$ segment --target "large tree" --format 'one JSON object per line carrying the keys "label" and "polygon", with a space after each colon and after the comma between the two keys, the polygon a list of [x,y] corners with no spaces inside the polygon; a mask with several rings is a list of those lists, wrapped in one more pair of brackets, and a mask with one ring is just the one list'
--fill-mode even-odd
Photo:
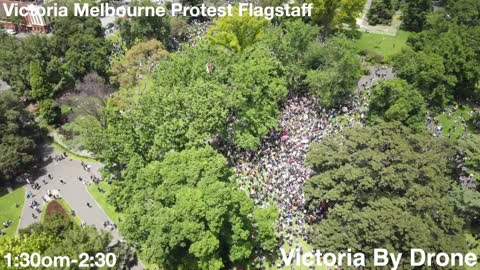
{"label": "large tree", "polygon": [[280,60],[285,68],[288,87],[291,92],[304,91],[306,88],[305,80],[308,69],[306,62],[306,56],[310,48],[316,43],[319,36],[319,27],[305,23],[299,19],[294,20],[288,20],[278,26],[269,28],[265,35],[264,41],[272,50],[278,60]]}
{"label": "large tree", "polygon": [[[116,265],[111,269],[120,270],[131,269],[132,266],[136,264],[136,257],[133,250],[127,243],[117,242],[113,242],[111,234],[106,231],[98,230],[93,226],[81,226],[75,223],[64,210],[56,215],[46,217],[42,223],[33,224],[19,231],[19,237],[13,240],[12,247],[6,246],[6,252],[12,252],[13,257],[23,252],[36,252],[44,256],[67,256],[71,258],[78,258],[81,253],[86,253],[90,256],[97,258],[100,263],[100,259],[97,254],[101,253],[105,254],[112,253],[116,255]],[[99,269],[95,266],[88,269]],[[2,240],[0,238],[0,245]]]}
{"label": "large tree", "polygon": [[474,27],[480,25],[480,2],[476,0],[457,0],[455,1],[449,1],[447,7],[447,11],[449,15],[455,19],[458,23]]}
{"label": "large tree", "polygon": [[343,29],[343,24],[347,24],[352,29],[356,29],[356,19],[360,14],[364,7],[365,1],[361,0],[308,0],[305,2],[313,4],[312,17],[312,22],[320,26],[325,34],[328,34],[336,30]]}
{"label": "large tree", "polygon": [[188,147],[205,145],[218,137],[244,148],[254,148],[258,146],[262,137],[278,124],[279,104],[288,95],[281,65],[267,48],[259,44],[239,53],[230,52],[220,47],[212,47],[199,44],[196,48],[190,49],[174,54],[167,60],[160,63],[152,80],[134,90],[123,91],[116,95],[108,105],[106,110],[107,120],[105,127],[94,132],[95,136],[88,135],[92,142],[88,147],[108,164],[117,164],[119,169],[129,163],[132,157],[138,156],[142,160],[149,161],[158,159],[171,150],[181,150]]}
{"label": "large tree", "polygon": [[425,98],[431,105],[441,109],[453,97],[462,99],[469,98],[480,99],[480,50],[478,45],[480,41],[480,27],[471,27],[459,24],[446,18],[442,15],[437,14],[430,17],[425,30],[421,33],[409,39],[409,48],[393,59],[394,65],[400,77],[415,85],[422,93]]}
{"label": "large tree", "polygon": [[406,29],[406,30],[418,32],[422,31],[426,23],[427,17],[433,10],[433,4],[431,0],[406,0],[404,7],[402,21],[402,27]]}
{"label": "large tree", "polygon": [[159,61],[163,60],[168,56],[168,52],[160,41],[152,39],[148,41],[142,42],[135,45],[126,51],[125,55],[113,63],[112,70],[112,75],[111,79],[122,87],[126,88],[130,88],[134,86],[144,78],[152,74]]}
{"label": "large tree", "polygon": [[368,22],[370,25],[374,25],[381,24],[388,25],[391,23],[393,15],[394,15],[395,11],[391,0],[374,0],[371,7],[368,13]]}
{"label": "large tree", "polygon": [[307,158],[307,163],[314,170],[314,174],[305,186],[306,204],[309,210],[325,217],[311,227],[313,246],[332,252],[345,251],[346,247],[351,248],[353,252],[364,252],[369,259],[375,248],[386,248],[391,252],[401,252],[405,255],[401,265],[408,269],[410,248],[419,248],[429,252],[463,252],[467,250],[462,230],[464,222],[450,205],[448,195],[457,185],[452,176],[451,158],[456,151],[448,142],[437,139],[428,134],[414,134],[412,130],[396,122],[380,124],[372,127],[348,129],[332,137],[326,138],[320,143],[312,146]]}
{"label": "large tree", "polygon": [[328,39],[325,44],[316,44],[311,49],[307,58],[307,65],[312,69],[307,74],[306,80],[310,92],[319,98],[319,102],[323,105],[329,107],[347,103],[352,97],[358,81],[361,75],[361,66],[359,58],[355,52],[352,42],[343,36]]}
{"label": "large tree", "polygon": [[468,169],[468,173],[472,174],[476,178],[477,182],[477,187],[480,191],[480,135],[473,135],[471,139],[463,140],[459,142],[460,151],[463,153],[464,159],[464,166]]}
{"label": "large tree", "polygon": [[232,183],[232,171],[226,167],[226,159],[210,147],[169,153],[162,162],[154,161],[131,175],[136,175],[125,186],[133,185],[134,190],[122,189],[121,193],[129,193],[127,216],[121,227],[123,233],[131,240],[140,243],[142,252],[147,262],[165,269],[223,269],[248,263],[255,249],[273,249],[276,243],[272,225],[277,215],[269,208],[261,209],[254,207],[252,200],[242,191],[236,189]]}
{"label": "large tree", "polygon": [[31,115],[24,110],[23,106],[11,92],[7,91],[5,92],[0,92],[0,154],[0,183],[10,179],[19,173],[28,169],[34,163],[37,144],[39,137],[39,130]]}
{"label": "large tree", "polygon": [[[44,257],[67,256],[73,259],[79,258],[80,253],[87,253],[89,256],[96,257],[100,263],[102,259],[96,254],[101,253],[105,254],[112,253],[116,255],[116,265],[111,269],[122,270],[129,269],[136,264],[136,257],[131,248],[126,243],[112,242],[112,237],[110,233],[98,230],[93,226],[80,226],[73,221],[63,207],[55,215],[47,214],[44,221],[30,225],[26,228],[20,230],[18,235],[14,238],[0,238],[0,254],[12,253],[12,262],[15,263],[14,258],[24,253],[32,254],[37,253]],[[5,259],[0,260],[0,267],[6,270]],[[73,263],[71,267],[64,266],[64,269],[70,269],[76,267]],[[26,269],[18,266],[8,269]],[[96,266],[92,266],[87,269],[100,269]]]}
{"label": "large tree", "polygon": [[[52,236],[42,233],[38,234],[27,235],[19,237],[8,237],[2,236],[0,239],[0,254],[4,256],[9,253],[12,254],[12,264],[9,268],[5,259],[0,260],[0,267],[3,269],[10,269],[14,270],[29,269],[18,265],[16,267],[14,258],[21,255],[23,253],[31,254],[36,253],[42,254],[46,249],[54,244],[54,240]],[[64,255],[63,253],[57,255]]]}
{"label": "large tree", "polygon": [[78,78],[86,74],[91,71],[94,71],[100,74],[105,74],[108,68],[108,56],[110,52],[110,48],[105,39],[87,34],[77,34],[68,39],[69,48],[65,53],[65,62],[64,64],[67,71],[74,76]]}
{"label": "large tree", "polygon": [[392,80],[387,80],[374,87],[371,97],[368,116],[371,123],[375,123],[378,119],[382,119],[386,121],[398,121],[407,126],[408,126],[417,131],[422,131],[425,127],[425,120],[426,108],[424,100],[421,94],[412,86],[405,81],[400,79],[394,79]]}
{"label": "large tree", "polygon": [[455,84],[456,78],[446,72],[442,57],[436,54],[423,52],[424,51],[416,52],[411,49],[405,49],[399,54],[394,56],[394,66],[397,70],[399,77],[406,80],[420,91],[422,95],[432,108],[444,108],[453,98],[453,88]]}
{"label": "large tree", "polygon": [[268,22],[266,19],[252,16],[242,16],[238,15],[238,10],[233,10],[234,16],[227,16],[216,19],[213,26],[209,28],[207,35],[208,40],[214,44],[222,46],[230,50],[237,52],[241,51],[261,40]]}
{"label": "large tree", "polygon": [[[146,16],[146,14],[138,14],[140,15],[128,18],[121,18],[117,19],[116,24],[117,28],[119,29],[122,40],[128,48],[133,47],[136,43],[152,39],[156,39],[162,42],[165,46],[170,47],[170,20],[168,16]],[[152,6],[156,8],[157,4],[149,0],[136,0],[129,4],[130,6],[139,7]]]}
{"label": "large tree", "polygon": [[[47,63],[54,59],[54,52],[49,44],[49,40],[45,37],[35,35],[22,39],[18,39],[9,35],[0,33],[0,78],[5,81],[11,86],[12,90],[20,95],[25,95],[29,96],[32,86],[30,85],[31,81],[30,73],[31,63],[35,64],[34,70],[41,70],[36,74],[41,75],[36,81],[41,82],[42,88],[40,93],[44,93],[43,88],[48,89],[50,85],[55,86],[59,81],[54,76],[54,70],[59,70],[61,65],[51,66],[47,69]],[[52,75],[50,78],[45,77]]]}
{"label": "large tree", "polygon": [[108,57],[110,50],[109,45],[104,38],[102,29],[99,19],[91,17],[87,18],[81,17],[68,16],[54,18],[52,24],[53,34],[49,36],[34,35],[19,39],[0,33],[0,77],[8,83],[16,93],[39,100],[53,97],[61,91],[73,86],[76,78],[80,78],[92,70],[104,76],[109,66]]}
{"label": "large tree", "polygon": [[47,88],[45,80],[45,75],[42,70],[42,68],[39,63],[35,62],[31,62],[29,66],[29,79],[31,87],[31,97],[37,100],[40,100],[52,97],[54,93]]}

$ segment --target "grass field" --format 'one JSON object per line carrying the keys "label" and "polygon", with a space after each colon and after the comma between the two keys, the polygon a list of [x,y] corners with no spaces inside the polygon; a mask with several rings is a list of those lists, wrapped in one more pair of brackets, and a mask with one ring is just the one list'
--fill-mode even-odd
{"label": "grass field", "polygon": [[[104,181],[100,181],[99,185],[98,186],[93,184],[88,186],[88,190],[93,197],[102,208],[108,216],[114,223],[118,224],[120,219],[123,217],[123,214],[116,211],[114,206],[109,203],[107,199],[107,195],[110,191],[111,190],[111,186],[109,184]],[[102,193],[98,188],[99,187],[105,191],[105,192]]]}
{"label": "grass field", "polygon": [[401,51],[401,49],[407,46],[406,42],[411,33],[410,32],[402,31],[398,31],[396,36],[392,36],[380,34],[362,32],[361,38],[356,41],[355,44],[359,52],[363,50],[371,50],[386,57],[391,56]]}
{"label": "grass field", "polygon": [[93,163],[98,162],[94,159],[89,157],[79,155],[71,151],[62,145],[57,142],[53,141],[52,142],[51,144],[55,150],[61,153],[66,152],[69,158],[85,162],[89,162]]}
{"label": "grass field", "polygon": [[[470,118],[471,118],[470,113],[472,112],[472,108],[469,106],[459,106],[458,110],[450,117],[448,112],[441,113],[438,117],[439,123],[443,128],[442,133],[444,137],[448,138],[449,130],[452,130],[450,138],[453,139],[457,139],[464,134],[464,130],[462,126],[462,118],[466,120],[468,125]],[[474,127],[469,124],[467,132],[474,132]]]}
{"label": "grass field", "polygon": [[[24,205],[25,197],[25,189],[22,187],[18,188],[11,193],[6,192],[2,187],[0,198],[0,224],[2,229],[6,234],[8,236],[14,236],[16,232],[17,228],[19,224],[19,220]],[[13,221],[12,225],[8,228],[4,228],[1,224],[8,220]],[[20,205],[17,208],[15,204]],[[0,236],[1,237],[5,236]]]}

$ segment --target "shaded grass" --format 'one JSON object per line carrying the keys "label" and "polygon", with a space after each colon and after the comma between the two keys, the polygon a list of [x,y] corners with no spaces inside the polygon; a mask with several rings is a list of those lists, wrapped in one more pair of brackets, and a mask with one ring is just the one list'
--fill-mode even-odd
{"label": "shaded grass", "polygon": [[60,144],[54,141],[53,140],[51,144],[54,148],[54,149],[61,153],[66,152],[68,156],[68,158],[85,162],[95,163],[99,162],[94,159],[89,157],[79,155],[71,151]]}
{"label": "shaded grass", "polygon": [[0,186],[0,197],[1,197],[8,194],[8,192],[7,188]]}
{"label": "shaded grass", "polygon": [[[120,212],[116,211],[115,207],[108,202],[108,198],[107,197],[111,190],[111,185],[104,181],[100,181],[98,185],[92,184],[88,186],[88,190],[92,196],[102,208],[110,219],[114,222],[114,223],[119,224],[120,220],[124,220],[123,216],[124,214]],[[104,192],[100,192],[99,187],[104,190]]]}
{"label": "shaded grass", "polygon": [[[0,197],[0,225],[6,236],[14,236],[16,232],[17,228],[19,224],[19,220],[21,215],[25,200],[25,189],[22,187],[18,188],[11,193],[5,194]],[[3,228],[3,222],[7,221],[8,219],[14,222],[7,228]],[[15,204],[20,205],[17,208]],[[1,237],[6,237],[5,236],[0,236]]]}
{"label": "shaded grass", "polygon": [[403,48],[408,47],[406,43],[408,38],[411,34],[410,32],[399,30],[396,36],[392,36],[374,33],[362,32],[362,37],[354,42],[358,52],[365,50],[369,50],[381,55],[385,57],[389,57],[395,54],[400,52]]}
{"label": "shaded grass", "polygon": [[462,120],[462,116],[466,121],[468,126],[467,134],[468,132],[474,133],[474,129],[469,122],[471,117],[469,113],[472,112],[472,108],[469,106],[459,106],[458,110],[450,117],[448,112],[443,113],[438,116],[439,124],[443,127],[442,134],[445,138],[448,138],[449,130],[452,129],[450,138],[455,140],[459,138],[463,135],[466,135],[463,129],[461,118]]}

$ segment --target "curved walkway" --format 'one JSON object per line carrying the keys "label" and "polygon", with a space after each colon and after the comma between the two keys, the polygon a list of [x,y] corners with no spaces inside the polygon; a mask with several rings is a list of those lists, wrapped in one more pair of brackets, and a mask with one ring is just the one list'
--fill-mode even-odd
{"label": "curved walkway", "polygon": [[[41,199],[47,192],[47,190],[58,190],[63,198],[75,211],[77,216],[88,225],[93,225],[98,229],[104,229],[103,225],[105,221],[111,221],[100,206],[96,202],[87,189],[87,186],[77,178],[80,177],[90,183],[90,175],[100,176],[98,172],[101,166],[99,163],[86,163],[91,167],[90,172],[86,171],[78,160],[73,160],[68,157],[60,161],[52,161],[40,168],[40,173],[29,181],[40,184],[40,190],[35,190],[28,183],[25,187],[27,193],[31,191],[34,197],[26,200],[20,222],[19,228],[24,228],[34,223],[40,222],[40,215],[28,205],[35,199],[40,205],[41,210],[46,203]],[[111,231],[114,240],[121,240],[120,236],[117,230]],[[52,152],[51,156],[59,155],[59,152]],[[52,176],[52,180],[48,179],[48,173]],[[38,218],[33,218],[32,213],[36,214]],[[64,180],[64,184],[60,183],[60,179]],[[86,206],[88,201],[91,207]],[[45,180],[46,184],[42,181]]]}
{"label": "curved walkway", "polygon": [[[19,229],[25,228],[34,223],[40,223],[40,215],[33,209],[29,207],[29,203],[35,200],[40,204],[40,210],[46,203],[41,199],[47,192],[47,190],[58,190],[63,199],[75,210],[77,216],[88,225],[92,225],[101,230],[105,230],[103,224],[107,221],[113,223],[104,211],[91,195],[86,187],[90,181],[90,176],[93,175],[100,178],[99,170],[102,165],[98,163],[84,163],[90,167],[89,171],[85,170],[80,161],[66,157],[65,159],[57,161],[53,160],[42,165],[33,179],[30,179],[31,183],[37,183],[41,186],[39,190],[33,189],[31,185],[25,185],[26,195],[30,190],[33,194],[33,198],[26,199],[20,220]],[[113,236],[113,242],[121,241],[123,239],[117,229],[111,230],[107,228]],[[60,153],[47,147],[45,157],[60,155]],[[141,270],[145,268],[139,260],[137,265],[130,269]],[[78,179],[80,177],[86,181],[86,184]],[[48,173],[52,176],[52,180],[48,179]],[[33,218],[32,213],[38,216]],[[86,206],[88,201],[90,207]],[[64,183],[61,183],[61,178]],[[44,184],[43,180],[47,181]]]}
{"label": "curved walkway", "polygon": [[400,26],[401,22],[399,19],[401,15],[399,11],[395,13],[392,19],[392,25],[369,25],[367,16],[370,9],[374,0],[366,0],[365,5],[360,17],[356,18],[356,23],[359,31],[365,32],[374,33],[392,36],[396,36]]}

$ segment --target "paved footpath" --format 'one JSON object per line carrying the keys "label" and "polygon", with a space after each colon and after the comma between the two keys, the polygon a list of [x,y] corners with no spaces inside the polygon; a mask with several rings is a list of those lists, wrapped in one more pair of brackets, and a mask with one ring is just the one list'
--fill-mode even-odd
{"label": "paved footpath", "polygon": [[[90,183],[90,175],[94,175],[99,176],[98,170],[101,164],[89,163],[91,167],[90,172],[83,169],[80,161],[72,160],[68,157],[60,161],[52,161],[42,168],[40,174],[32,181],[40,184],[41,188],[38,190],[33,189],[29,184],[25,186],[27,194],[30,190],[35,197],[26,200],[23,211],[20,223],[20,228],[24,228],[33,223],[39,222],[40,217],[33,209],[29,207],[29,203],[34,199],[42,205],[40,207],[42,210],[45,203],[41,197],[47,194],[47,190],[58,190],[63,198],[75,211],[77,216],[88,225],[93,225],[99,229],[103,229],[103,223],[110,220],[101,207],[96,202],[87,190],[87,185],[78,180],[78,177],[81,177]],[[115,230],[111,231],[115,241],[120,239],[118,232]],[[53,175],[53,180],[49,180],[47,176],[49,174]],[[31,216],[34,212],[38,217],[35,219]],[[65,184],[60,183],[60,179],[64,180]],[[90,203],[91,207],[86,206],[87,202]],[[44,184],[42,180],[46,180],[47,184]],[[59,153],[54,152],[52,155],[53,156]]]}
{"label": "paved footpath", "polygon": [[[41,188],[38,190],[33,189],[30,184],[25,186],[26,194],[30,191],[33,193],[34,197],[26,200],[20,221],[19,228],[24,228],[34,223],[40,222],[40,215],[36,211],[29,207],[29,203],[35,199],[40,205],[41,210],[45,204],[42,198],[47,192],[47,190],[58,190],[63,198],[73,209],[78,217],[88,225],[93,225],[98,229],[104,229],[103,225],[106,220],[112,222],[103,210],[97,203],[88,191],[87,186],[77,178],[82,177],[85,181],[90,182],[90,175],[94,175],[100,178],[99,170],[102,164],[96,163],[85,163],[91,167],[90,171],[85,171],[79,160],[73,160],[68,157],[60,161],[53,160],[42,167],[39,172],[32,181],[40,184]],[[112,233],[114,243],[122,239],[118,231],[106,229]],[[131,269],[141,269],[145,268],[140,264]],[[51,152],[50,156],[61,155],[57,152]],[[53,180],[48,180],[48,173],[52,176]],[[38,216],[36,219],[32,217],[32,213]],[[65,184],[60,183],[60,179],[64,180]],[[86,206],[86,202],[90,203],[91,207]],[[48,184],[42,183],[43,178]]]}

